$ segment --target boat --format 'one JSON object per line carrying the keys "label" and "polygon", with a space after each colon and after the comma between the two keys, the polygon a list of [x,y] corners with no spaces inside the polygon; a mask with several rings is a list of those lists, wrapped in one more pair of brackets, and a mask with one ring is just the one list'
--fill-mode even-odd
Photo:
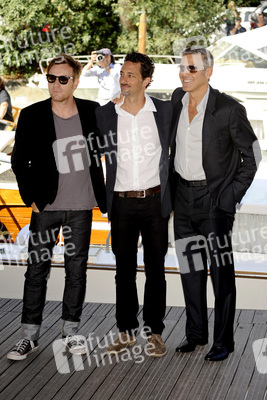
{"label": "boat", "polygon": [[232,96],[244,105],[247,111],[248,117],[255,132],[259,140],[262,150],[267,150],[267,38],[267,26],[261,28],[246,32],[236,35],[223,37],[209,48],[214,57],[215,64],[213,74],[210,81],[211,85],[219,90]]}
{"label": "boat", "polygon": [[215,66],[211,80],[211,84],[220,90],[229,94],[242,102],[249,100],[262,100],[264,103],[267,99],[267,26],[254,30],[245,32],[241,34],[223,37],[209,48],[214,57]]}
{"label": "boat", "polygon": [[[267,160],[266,154],[264,152],[264,160],[260,165],[256,178],[245,196],[237,210],[233,233],[233,243],[238,292],[237,304],[239,308],[266,309],[267,271],[267,252],[266,237],[267,215],[267,186],[266,182]],[[0,286],[1,296],[9,298],[22,298],[24,275],[26,269],[28,256],[27,251],[31,210],[23,204],[19,194],[16,182],[4,181],[0,174],[0,222],[4,223],[6,236],[0,244],[0,270],[1,275]],[[106,215],[102,215],[97,207],[93,212],[93,220],[91,242],[87,264],[88,286],[86,301],[92,301],[108,303],[115,303],[115,287],[114,283],[115,267],[115,257],[111,249],[110,240],[110,226]],[[173,232],[173,215],[169,223],[169,247],[165,262],[166,279],[168,284],[168,289],[167,305],[176,306],[184,304],[180,279],[177,277],[180,273],[179,265],[177,260]],[[64,280],[64,242],[60,234],[57,243],[53,250],[51,274],[48,289],[47,300],[61,300],[62,296]],[[137,280],[139,291],[143,293],[145,275],[144,269],[142,244],[140,240],[138,251],[138,275]],[[213,304],[212,288],[209,281],[209,307]],[[247,296],[248,290],[253,290],[255,295]],[[12,286],[8,285],[12,280]]]}

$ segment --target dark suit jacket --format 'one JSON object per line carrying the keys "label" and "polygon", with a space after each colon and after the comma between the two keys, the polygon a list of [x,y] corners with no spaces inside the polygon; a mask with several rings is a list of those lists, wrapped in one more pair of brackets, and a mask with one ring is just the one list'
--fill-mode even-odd
{"label": "dark suit jacket", "polygon": [[[202,161],[210,194],[218,207],[227,212],[235,212],[235,204],[240,201],[249,187],[253,179],[257,169],[256,161],[254,155],[255,150],[259,161],[261,156],[258,141],[247,118],[245,108],[233,98],[210,87],[210,91],[203,123],[202,138]],[[174,174],[175,140],[179,118],[183,106],[181,100],[185,93],[181,88],[177,88],[172,95],[173,112],[171,132],[171,173]],[[172,185],[172,191],[175,192],[175,185]]]}
{"label": "dark suit jacket", "polygon": [[[111,213],[113,194],[116,179],[117,165],[117,128],[118,116],[115,110],[115,106],[111,101],[107,104],[97,109],[96,112],[97,122],[99,130],[99,135],[102,141],[102,154],[105,155],[106,167],[106,178],[107,200],[107,205],[109,217],[110,217]],[[162,150],[159,167],[161,191],[162,216],[165,217],[169,215],[171,211],[171,196],[168,178],[169,162],[169,142],[170,126],[172,110],[171,103],[152,98],[152,99],[157,110],[154,114],[155,119],[158,130]]]}
{"label": "dark suit jacket", "polygon": [[[24,203],[29,207],[34,201],[41,212],[47,204],[52,204],[55,199],[58,189],[58,184],[59,174],[57,168],[52,146],[56,139],[56,135],[51,105],[51,98],[26,107],[22,110],[20,116],[15,137],[15,143],[11,159],[12,167],[17,180],[21,197]],[[99,157],[95,138],[96,130],[96,126],[95,109],[100,105],[96,102],[85,100],[75,98],[82,126],[83,134],[87,139],[91,132],[90,139],[89,153],[90,159],[90,171],[94,192],[98,205],[102,212],[106,212],[106,201],[105,188],[102,167]]]}

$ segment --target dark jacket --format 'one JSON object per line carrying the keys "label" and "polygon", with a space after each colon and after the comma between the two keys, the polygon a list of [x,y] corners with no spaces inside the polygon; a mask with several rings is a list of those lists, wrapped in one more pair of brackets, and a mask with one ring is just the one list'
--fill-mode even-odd
{"label": "dark jacket", "polygon": [[[252,182],[257,169],[255,154],[258,162],[262,159],[258,141],[247,118],[245,108],[233,98],[210,87],[210,91],[203,123],[202,140],[202,160],[203,166],[206,176],[209,191],[217,206],[227,212],[235,212],[235,205],[240,202]],[[185,93],[180,87],[174,91],[172,96],[173,114],[171,132],[171,173],[174,174],[175,140],[179,118],[183,106],[181,100]],[[175,192],[175,184],[171,190]]]}
{"label": "dark jacket", "polygon": [[[51,98],[26,107],[22,110],[20,115],[15,137],[15,143],[11,159],[12,167],[17,180],[21,197],[28,208],[34,201],[41,212],[47,204],[52,204],[56,197],[58,189],[59,172],[58,172],[52,146],[56,139],[56,135],[51,105]],[[84,137],[87,139],[90,133],[90,146],[88,146],[90,159],[90,172],[95,196],[99,207],[103,213],[106,212],[106,201],[105,188],[102,167],[95,138],[96,132],[96,126],[95,109],[100,105],[92,101],[75,98],[81,122]]]}
{"label": "dark jacket", "polygon": [[[109,216],[110,218],[112,205],[114,188],[116,180],[117,164],[117,128],[118,116],[115,110],[115,105],[111,102],[110,102],[104,106],[100,107],[96,110],[97,123],[99,130],[99,134],[103,147],[101,150],[103,155],[105,155],[106,169],[107,206]],[[162,147],[162,151],[160,159],[159,170],[161,189],[162,216],[165,217],[169,215],[171,211],[171,196],[168,178],[169,166],[169,144],[170,126],[172,110],[171,103],[152,98],[154,104],[157,110],[154,114],[155,119],[158,130],[160,142]]]}

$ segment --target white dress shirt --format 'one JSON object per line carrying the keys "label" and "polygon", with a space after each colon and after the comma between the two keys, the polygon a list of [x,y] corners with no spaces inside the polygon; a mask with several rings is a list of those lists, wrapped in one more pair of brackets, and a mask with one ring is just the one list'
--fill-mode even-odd
{"label": "white dress shirt", "polygon": [[176,142],[176,151],[174,163],[175,169],[180,175],[183,178],[190,181],[193,180],[204,180],[206,178],[202,163],[202,134],[203,122],[210,90],[209,87],[206,93],[197,107],[197,114],[190,123],[189,120],[188,108],[189,104],[189,93],[187,92],[182,99],[183,108],[180,117],[177,129]]}
{"label": "white dress shirt", "polygon": [[153,112],[157,111],[151,98],[145,93],[145,104],[141,110],[134,116],[121,108],[123,103],[115,105],[115,109],[118,116],[117,151],[117,171],[114,191],[144,190],[160,185],[159,170],[159,164],[161,153],[161,146],[158,131]]}

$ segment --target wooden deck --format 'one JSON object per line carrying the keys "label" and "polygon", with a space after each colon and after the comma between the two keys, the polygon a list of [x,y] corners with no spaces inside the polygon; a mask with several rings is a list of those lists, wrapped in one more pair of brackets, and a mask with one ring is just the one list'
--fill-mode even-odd
{"label": "wooden deck", "polygon": [[[138,351],[145,343],[144,339],[138,338],[137,346],[119,356],[102,356],[105,352],[105,343],[110,340],[109,331],[116,332],[113,304],[85,303],[80,329],[80,334],[86,337],[91,333],[91,342],[88,341],[88,356],[71,356],[65,353],[60,341],[61,315],[61,303],[53,301],[46,302],[44,318],[38,351],[28,356],[27,360],[14,362],[7,360],[6,355],[20,337],[20,316],[22,304],[21,300],[0,299],[0,399],[7,400],[15,399],[56,400],[69,399],[80,400],[95,399],[106,400],[110,399],[127,400],[156,400],[212,400],[267,400],[267,394],[267,349],[263,349],[265,373],[260,373],[255,362],[252,345],[257,340],[266,338],[267,330],[267,311],[237,310],[235,330],[236,351],[223,362],[213,363],[204,361],[204,356],[211,345],[200,347],[194,353],[182,355],[174,352],[184,335],[185,311],[180,307],[171,307],[167,308],[163,337],[168,348],[166,356],[160,359],[152,358]],[[213,313],[210,309],[210,327],[212,331]]]}

